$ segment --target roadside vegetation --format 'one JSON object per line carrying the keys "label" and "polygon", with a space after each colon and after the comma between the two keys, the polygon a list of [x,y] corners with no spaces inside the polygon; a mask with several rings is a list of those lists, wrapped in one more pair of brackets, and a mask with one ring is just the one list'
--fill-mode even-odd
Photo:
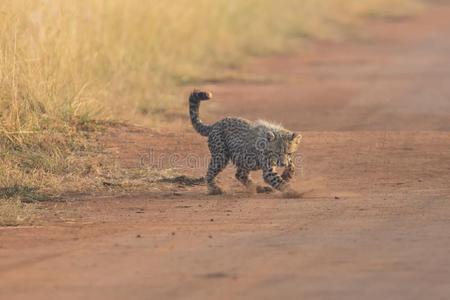
{"label": "roadside vegetation", "polygon": [[[96,137],[115,121],[129,121],[155,127],[162,125],[168,113],[178,111],[184,102],[180,92],[182,86],[210,79],[220,80],[234,75],[233,70],[250,57],[285,51],[292,40],[341,38],[367,17],[403,17],[418,13],[423,5],[415,0],[255,0],[241,1],[219,0],[127,1],[111,0],[48,1],[4,0],[0,4],[0,199],[9,199],[0,205],[0,224],[14,212],[30,209],[22,201],[37,201],[66,192],[104,189],[104,177],[120,177],[121,169],[106,158]],[[6,210],[7,203],[14,209]],[[20,216],[18,220],[30,219]]]}

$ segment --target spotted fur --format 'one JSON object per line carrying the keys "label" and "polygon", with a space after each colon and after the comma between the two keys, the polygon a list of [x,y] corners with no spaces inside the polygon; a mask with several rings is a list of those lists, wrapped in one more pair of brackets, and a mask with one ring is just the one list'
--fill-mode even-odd
{"label": "spotted fur", "polygon": [[[210,194],[219,194],[223,192],[216,183],[215,178],[227,165],[231,161],[236,167],[236,177],[242,184],[248,188],[254,189],[258,192],[270,192],[273,188],[280,191],[285,191],[288,187],[288,183],[293,177],[295,173],[294,156],[301,138],[300,134],[292,132],[278,125],[264,121],[252,122],[238,117],[227,117],[211,125],[204,124],[199,118],[199,110],[200,102],[208,100],[212,97],[211,93],[194,90],[189,97],[190,116],[193,127],[200,135],[208,137],[208,144],[211,154],[211,158],[206,176],[206,180]],[[250,171],[262,170],[264,180],[270,187],[256,186],[250,178]],[[280,176],[276,171],[276,167],[285,167],[284,171]]]}

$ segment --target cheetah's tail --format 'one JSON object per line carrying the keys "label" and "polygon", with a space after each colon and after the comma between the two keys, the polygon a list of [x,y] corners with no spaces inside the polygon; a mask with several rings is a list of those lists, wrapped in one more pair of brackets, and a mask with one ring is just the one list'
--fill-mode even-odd
{"label": "cheetah's tail", "polygon": [[210,92],[200,91],[195,89],[191,94],[189,98],[189,109],[191,122],[194,128],[200,135],[204,136],[208,136],[211,129],[211,127],[205,124],[200,120],[199,116],[199,112],[200,102],[211,99],[212,95]]}

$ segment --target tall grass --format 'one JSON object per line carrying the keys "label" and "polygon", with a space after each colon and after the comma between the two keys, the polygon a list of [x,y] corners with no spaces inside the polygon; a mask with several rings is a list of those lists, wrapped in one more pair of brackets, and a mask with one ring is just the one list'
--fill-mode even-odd
{"label": "tall grass", "polygon": [[342,25],[357,24],[365,15],[390,15],[397,16],[413,13],[421,7],[416,0],[187,0],[160,1],[156,0],[79,0],[75,1],[55,0],[1,0],[0,5],[0,163],[4,166],[0,173],[0,185],[17,185],[32,175],[34,184],[46,176],[40,174],[66,174],[78,169],[66,159],[76,152],[85,150],[84,125],[93,119],[155,120],[161,118],[165,109],[179,103],[179,87],[186,83],[214,76],[241,63],[246,57],[284,50],[287,40],[296,37],[331,38],[341,34]]}
{"label": "tall grass", "polygon": [[338,34],[340,24],[356,22],[363,14],[390,14],[409,13],[417,7],[415,0],[269,0],[174,0],[170,1],[112,0],[80,0],[76,1],[50,0],[2,0],[0,5],[0,105],[2,126],[13,132],[34,130],[58,119],[66,121],[74,117],[88,118],[103,117],[132,118],[136,113],[148,114],[168,104],[177,92],[173,86],[205,77],[224,68],[238,64],[249,55],[262,54],[283,49],[288,38],[296,35],[323,38]]}

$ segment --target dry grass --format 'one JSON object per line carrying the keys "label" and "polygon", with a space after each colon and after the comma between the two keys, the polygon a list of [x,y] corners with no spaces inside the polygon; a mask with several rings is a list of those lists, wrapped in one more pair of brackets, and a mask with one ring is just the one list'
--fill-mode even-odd
{"label": "dry grass", "polygon": [[111,0],[49,1],[4,0],[0,4],[0,103],[2,127],[9,132],[27,132],[51,125],[55,120],[67,122],[75,117],[85,120],[92,118],[118,118],[129,119],[144,115],[150,119],[159,118],[157,112],[177,102],[178,91],[175,87],[181,84],[198,80],[223,72],[224,68],[236,66],[250,55],[266,54],[284,49],[289,38],[293,36],[305,36],[319,38],[335,37],[342,33],[342,26],[358,23],[363,15],[389,15],[396,16],[413,13],[421,6],[414,0],[258,0],[240,1],[218,0],[131,1]]}
{"label": "dry grass", "polygon": [[36,205],[34,204],[27,204],[23,203],[20,199],[16,198],[11,198],[9,199],[3,199],[0,203],[0,226],[15,226],[25,224],[29,224],[33,222],[37,214]]}
{"label": "dry grass", "polygon": [[[220,78],[225,72],[239,65],[249,56],[261,55],[284,50],[292,38],[337,38],[345,34],[345,29],[357,24],[366,16],[381,16],[396,17],[414,14],[422,8],[417,0],[263,0],[234,1],[226,0],[182,0],[164,1],[80,0],[76,1],[48,0],[5,0],[0,2],[0,165],[0,198],[15,199],[19,197],[39,200],[46,194],[57,194],[63,191],[80,189],[85,190],[102,188],[104,178],[122,178],[116,167],[106,164],[95,138],[101,127],[91,120],[128,120],[155,125],[162,120],[167,109],[176,109],[183,101],[179,92],[182,85],[210,78]],[[22,208],[13,205],[17,212]]]}

